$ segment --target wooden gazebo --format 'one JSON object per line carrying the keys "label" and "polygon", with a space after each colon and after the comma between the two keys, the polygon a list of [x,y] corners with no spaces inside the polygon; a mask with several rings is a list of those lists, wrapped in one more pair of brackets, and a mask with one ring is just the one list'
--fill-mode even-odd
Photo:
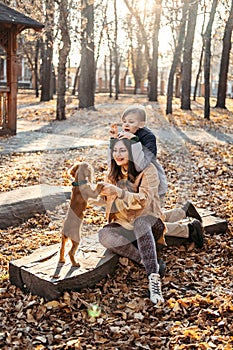
{"label": "wooden gazebo", "polygon": [[13,135],[16,134],[17,116],[17,51],[17,35],[24,30],[30,28],[34,29],[36,31],[41,31],[44,25],[13,9],[0,2],[0,45],[6,50],[7,64],[7,81],[6,86],[0,86],[0,135],[7,134]]}

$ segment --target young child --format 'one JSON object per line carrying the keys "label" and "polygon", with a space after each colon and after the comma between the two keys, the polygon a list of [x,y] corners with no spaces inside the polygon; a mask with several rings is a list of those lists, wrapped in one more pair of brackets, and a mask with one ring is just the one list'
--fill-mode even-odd
{"label": "young child", "polygon": [[[159,187],[159,194],[161,202],[163,201],[167,191],[168,186],[166,176],[164,170],[160,164],[157,159],[157,150],[156,137],[152,131],[145,126],[147,120],[146,109],[141,105],[132,105],[123,112],[121,120],[122,120],[122,130],[119,134],[117,130],[116,124],[113,124],[110,132],[110,136],[115,138],[118,137],[119,139],[123,138],[127,138],[136,141],[132,147],[132,151],[133,161],[136,167],[136,171],[141,171],[144,169],[152,162],[155,166],[158,172],[160,182]],[[138,142],[140,142],[142,146],[142,153],[139,149],[137,145]]]}

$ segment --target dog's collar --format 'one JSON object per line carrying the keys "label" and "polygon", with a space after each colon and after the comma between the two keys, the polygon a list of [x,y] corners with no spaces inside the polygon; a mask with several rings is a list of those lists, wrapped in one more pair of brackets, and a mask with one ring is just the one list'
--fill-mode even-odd
{"label": "dog's collar", "polygon": [[82,181],[74,182],[76,181],[72,182],[72,186],[79,186],[85,184],[87,184],[88,181],[86,180],[80,180]]}

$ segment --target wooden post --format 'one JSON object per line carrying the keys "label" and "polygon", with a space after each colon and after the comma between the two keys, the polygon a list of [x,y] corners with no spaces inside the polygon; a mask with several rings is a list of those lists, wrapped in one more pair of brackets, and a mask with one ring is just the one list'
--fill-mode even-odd
{"label": "wooden post", "polygon": [[12,28],[13,29],[9,30],[8,35],[9,41],[7,49],[7,83],[10,89],[8,96],[8,126],[7,126],[12,134],[16,134],[17,112],[17,58],[16,54],[17,44],[16,35],[17,37],[16,27],[12,27]]}

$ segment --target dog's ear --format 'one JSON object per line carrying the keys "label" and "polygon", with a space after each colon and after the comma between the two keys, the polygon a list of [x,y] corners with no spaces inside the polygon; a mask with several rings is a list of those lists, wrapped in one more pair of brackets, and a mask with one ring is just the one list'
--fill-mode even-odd
{"label": "dog's ear", "polygon": [[83,170],[83,174],[85,179],[86,179],[90,182],[92,183],[94,178],[94,170],[91,164],[85,163],[84,162]]}
{"label": "dog's ear", "polygon": [[74,178],[75,178],[76,171],[77,171],[80,166],[80,164],[78,163],[76,164],[75,164],[68,170],[68,174]]}

